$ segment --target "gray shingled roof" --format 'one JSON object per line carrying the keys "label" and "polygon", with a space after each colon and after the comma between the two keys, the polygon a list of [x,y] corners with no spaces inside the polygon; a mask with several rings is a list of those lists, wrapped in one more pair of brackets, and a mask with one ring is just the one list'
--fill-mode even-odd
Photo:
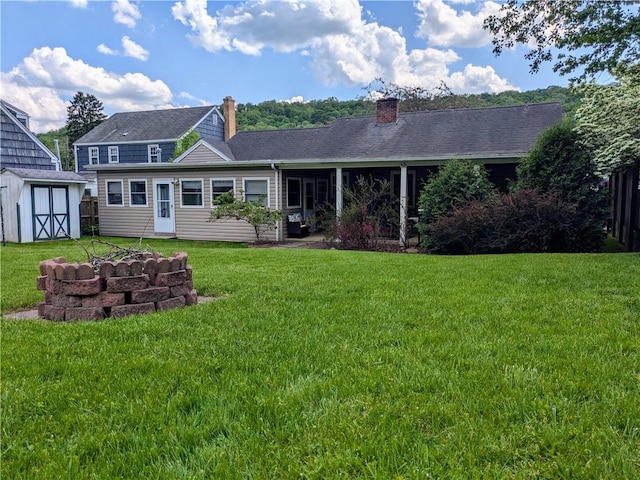
{"label": "gray shingled roof", "polygon": [[178,140],[216,107],[212,106],[204,106],[202,107],[194,107],[147,111],[116,113],[76,141],[75,145],[89,144],[134,142],[138,141],[145,142],[157,140]]}
{"label": "gray shingled roof", "polygon": [[65,171],[42,170],[38,169],[22,168],[3,168],[2,172],[6,171],[14,174],[17,176],[26,180],[38,180],[75,183],[86,183],[86,180],[75,172]]}
{"label": "gray shingled roof", "polygon": [[503,107],[475,108],[407,113],[401,113],[396,123],[377,126],[375,117],[339,118],[330,126],[317,128],[239,132],[228,142],[236,160],[243,161],[270,160],[301,160],[380,159],[451,158],[469,156],[480,157],[521,156],[531,148],[539,134],[548,127],[560,121],[562,117],[562,109],[560,103],[548,103]]}

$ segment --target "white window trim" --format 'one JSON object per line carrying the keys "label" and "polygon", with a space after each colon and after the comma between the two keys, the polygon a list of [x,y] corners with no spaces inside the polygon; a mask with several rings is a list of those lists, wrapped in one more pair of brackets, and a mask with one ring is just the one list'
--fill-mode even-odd
{"label": "white window trim", "polygon": [[[287,208],[302,208],[303,202],[303,187],[302,178],[298,177],[288,177],[286,180],[286,194]],[[293,204],[289,204],[289,180],[294,180],[298,182],[299,186],[299,195],[300,201],[298,205]]]}
{"label": "white window trim", "polygon": [[[150,144],[146,147],[148,147],[148,163],[161,163],[162,161],[162,150],[159,145],[160,144]],[[151,152],[154,147],[158,150],[157,157],[157,162],[153,162],[151,159],[152,155]]]}
{"label": "white window trim", "polygon": [[[109,146],[108,149],[108,163],[119,163],[119,147],[117,146]],[[112,155],[112,152],[115,152],[115,160],[111,160],[114,155]]]}
{"label": "white window trim", "polygon": [[[123,180],[119,179],[105,179],[105,203],[107,207],[124,207],[124,200],[125,196],[124,193],[124,184]],[[120,183],[121,189],[121,194],[122,198],[121,203],[115,204],[117,203],[109,203],[109,183]]]}
{"label": "white window trim", "polygon": [[[100,164],[99,157],[99,147],[88,147],[88,164],[91,165],[96,165]],[[95,162],[94,164],[93,159],[92,152],[96,152],[95,158]]]}
{"label": "white window trim", "polygon": [[[129,179],[128,183],[129,191],[129,206],[135,208],[148,207],[149,196],[147,180],[145,179]],[[132,196],[134,192],[132,191],[131,184],[134,182],[144,182],[145,186],[145,204],[134,204],[132,201]]]}
{"label": "white window trim", "polygon": [[[180,188],[179,192],[180,200],[180,204],[181,208],[204,208],[205,189],[204,188],[204,178],[180,178]],[[201,205],[183,205],[183,183],[189,181],[199,181],[201,185]]]}
{"label": "white window trim", "polygon": [[216,207],[213,204],[214,199],[213,196],[213,182],[216,181],[231,181],[233,185],[234,198],[236,195],[237,190],[236,185],[236,178],[234,177],[212,177],[209,182],[210,188],[210,202],[212,206],[212,207]]}
{"label": "white window trim", "polygon": [[246,201],[246,194],[245,196],[246,188],[246,180],[261,180],[267,182],[267,207],[271,209],[271,202],[270,181],[270,177],[242,177],[242,184],[243,190],[242,188],[243,201]]}

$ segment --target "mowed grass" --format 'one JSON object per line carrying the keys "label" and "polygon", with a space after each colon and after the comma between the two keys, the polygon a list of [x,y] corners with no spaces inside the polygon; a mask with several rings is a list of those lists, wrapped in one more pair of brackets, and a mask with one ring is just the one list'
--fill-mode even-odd
{"label": "mowed grass", "polygon": [[[636,254],[566,255],[524,255],[453,257],[326,250],[223,248],[210,242],[148,241],[162,253],[187,251],[199,294],[219,297],[212,302],[169,312],[97,322],[71,323],[2,319],[2,452],[1,477],[14,479],[87,478],[229,479],[424,478],[640,478],[640,256]],[[12,245],[2,248],[2,312],[34,305],[43,297],[35,288],[38,261],[57,255],[80,260],[82,253],[71,241],[32,245]]]}

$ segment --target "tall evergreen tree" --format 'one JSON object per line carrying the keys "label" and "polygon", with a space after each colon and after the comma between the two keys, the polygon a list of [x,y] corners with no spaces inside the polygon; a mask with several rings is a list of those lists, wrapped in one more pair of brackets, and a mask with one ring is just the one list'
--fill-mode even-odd
{"label": "tall evergreen tree", "polygon": [[77,92],[73,98],[69,107],[67,107],[67,121],[66,126],[69,138],[69,142],[72,144],[81,137],[94,128],[107,118],[103,111],[103,104],[94,95],[82,92]]}

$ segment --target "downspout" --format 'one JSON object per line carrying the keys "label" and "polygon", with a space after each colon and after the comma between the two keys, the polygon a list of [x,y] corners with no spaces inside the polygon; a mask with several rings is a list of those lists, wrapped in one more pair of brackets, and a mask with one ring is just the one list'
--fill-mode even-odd
{"label": "downspout", "polygon": [[[279,187],[279,181],[280,171],[278,167],[275,163],[271,163],[271,167],[274,172],[275,182],[275,210],[280,210],[279,205],[280,194]],[[280,233],[282,225],[282,219],[276,223],[276,236],[275,240],[276,242],[280,241]]]}
{"label": "downspout", "polygon": [[405,163],[401,163],[400,188],[400,234],[399,243],[401,248],[406,248],[407,222],[407,167]]}

